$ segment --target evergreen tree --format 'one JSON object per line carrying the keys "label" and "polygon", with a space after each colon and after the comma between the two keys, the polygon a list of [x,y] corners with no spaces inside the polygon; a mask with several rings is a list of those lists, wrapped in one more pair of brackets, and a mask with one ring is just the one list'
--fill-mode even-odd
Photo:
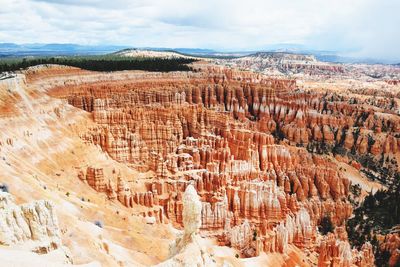
{"label": "evergreen tree", "polygon": [[322,218],[321,223],[319,227],[319,231],[324,235],[325,235],[330,232],[333,232],[334,228],[334,227],[331,220],[330,216],[326,216]]}

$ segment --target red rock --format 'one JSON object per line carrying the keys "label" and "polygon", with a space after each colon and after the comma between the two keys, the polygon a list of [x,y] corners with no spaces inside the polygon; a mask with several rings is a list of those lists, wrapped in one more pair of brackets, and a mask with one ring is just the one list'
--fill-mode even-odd
{"label": "red rock", "polygon": [[98,168],[88,167],[87,170],[86,175],[86,179],[87,183],[97,191],[101,192],[105,192],[107,187],[106,185],[106,181],[104,177],[103,170],[102,168]]}
{"label": "red rock", "polygon": [[[347,200],[350,184],[349,180],[341,175],[331,157],[308,153],[305,146],[325,145],[327,151],[336,146],[351,152],[378,154],[396,152],[400,145],[393,133],[400,125],[396,119],[384,119],[375,112],[354,104],[345,96],[340,102],[335,94],[295,91],[296,84],[294,80],[266,78],[259,74],[207,67],[196,73],[186,73],[166,74],[136,74],[136,79],[66,86],[53,89],[49,94],[67,99],[70,104],[90,112],[95,124],[80,136],[84,141],[100,146],[113,159],[141,172],[148,172],[146,182],[134,186],[122,177],[105,177],[101,169],[88,168],[86,178],[89,185],[98,191],[106,193],[110,200],[116,199],[126,207],[133,208],[140,206],[141,212],[151,223],[155,217],[157,222],[169,221],[177,228],[183,228],[183,208],[182,195],[190,183],[195,187],[201,202],[201,222],[200,231],[205,235],[217,237],[220,243],[236,248],[242,256],[254,256],[263,251],[285,253],[290,243],[299,248],[313,250],[318,236],[316,227],[324,216],[330,216],[334,225],[340,226],[352,215],[352,206]],[[352,264],[353,255],[347,242],[335,236],[327,236],[320,245],[320,266],[347,266]],[[362,252],[367,263],[371,262],[368,245]],[[352,166],[359,168],[359,164],[353,160]],[[337,156],[338,160],[349,161],[345,158]],[[381,128],[382,132],[377,135],[376,128]],[[376,142],[371,144],[370,136]]]}

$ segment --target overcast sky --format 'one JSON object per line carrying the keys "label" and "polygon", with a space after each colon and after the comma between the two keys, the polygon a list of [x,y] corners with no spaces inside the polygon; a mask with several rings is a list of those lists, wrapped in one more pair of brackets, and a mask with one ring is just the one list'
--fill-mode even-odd
{"label": "overcast sky", "polygon": [[219,50],[260,50],[271,44],[301,44],[311,49],[344,51],[357,56],[400,60],[400,0],[230,0],[155,0],[151,1],[133,0],[0,0],[0,42],[33,43],[121,44],[136,47],[178,47],[209,48]]}

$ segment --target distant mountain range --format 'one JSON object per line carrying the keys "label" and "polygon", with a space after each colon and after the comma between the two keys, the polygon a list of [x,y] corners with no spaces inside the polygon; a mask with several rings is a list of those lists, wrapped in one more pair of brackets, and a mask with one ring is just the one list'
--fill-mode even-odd
{"label": "distant mountain range", "polygon": [[0,43],[0,57],[10,57],[33,56],[44,56],[67,55],[88,55],[105,54],[117,51],[128,47],[123,46],[107,45],[88,45],[66,44],[24,44],[4,43]]}
{"label": "distant mountain range", "polygon": [[[343,63],[366,63],[370,64],[381,63],[386,63],[379,60],[367,58],[358,58],[343,56],[336,52],[332,51],[327,51],[311,50],[302,45],[296,44],[277,44],[266,46],[260,50],[250,51],[235,51],[223,52],[210,49],[196,48],[173,48],[151,47],[142,47],[137,49],[157,51],[173,51],[188,55],[199,56],[214,56],[222,56],[239,57],[257,53],[258,52],[279,52],[300,54],[313,55],[320,61]],[[4,43],[0,43],[0,58],[19,57],[44,56],[58,56],[85,55],[98,55],[112,53],[122,50],[131,48],[130,46],[112,45],[94,45],[64,44],[50,43],[52,44],[44,44],[30,43],[26,44]]]}
{"label": "distant mountain range", "polygon": [[[63,55],[88,55],[103,54],[115,52],[119,51],[124,49],[131,48],[130,46],[110,45],[89,45],[67,44],[56,44],[58,43],[50,44],[26,44],[4,43],[0,43],[0,57],[29,56],[40,56]],[[216,53],[216,51],[210,49],[192,48],[162,48],[144,47],[139,49],[159,51],[176,51],[181,53],[196,54],[200,54],[202,55]]]}

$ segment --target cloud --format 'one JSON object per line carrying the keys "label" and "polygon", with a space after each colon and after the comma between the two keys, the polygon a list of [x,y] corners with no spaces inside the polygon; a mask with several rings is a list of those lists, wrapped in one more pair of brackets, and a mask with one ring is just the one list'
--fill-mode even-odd
{"label": "cloud", "polygon": [[400,38],[399,33],[400,17],[396,13],[400,8],[400,2],[396,0],[354,0],[350,3],[346,0],[325,1],[315,0],[248,0],[244,1],[232,0],[172,0],[136,1],[122,0],[0,0],[0,42],[10,42],[25,43],[29,42],[50,43],[113,44],[136,46],[179,47],[195,47],[212,48],[220,50],[233,50],[244,49],[249,50],[262,49],[271,44],[284,43],[302,44],[311,49],[336,50],[360,56],[383,58],[400,59]]}

